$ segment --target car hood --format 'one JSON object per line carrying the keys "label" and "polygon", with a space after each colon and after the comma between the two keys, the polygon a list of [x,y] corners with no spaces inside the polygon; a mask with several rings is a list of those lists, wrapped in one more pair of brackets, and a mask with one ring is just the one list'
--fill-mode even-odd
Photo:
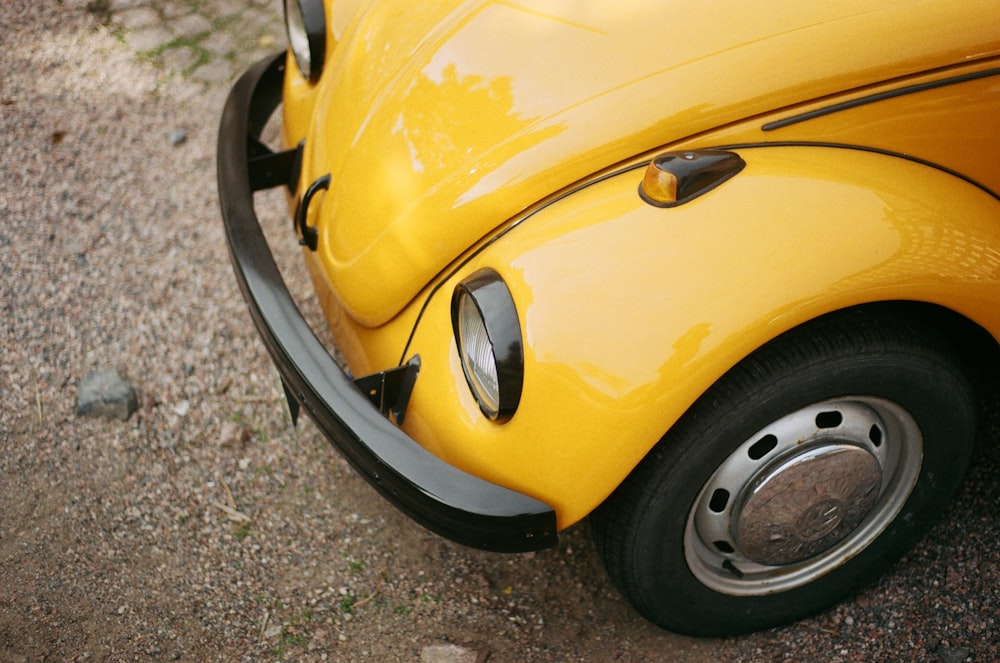
{"label": "car hood", "polygon": [[333,289],[347,311],[364,325],[375,326],[390,320],[448,264],[502,223],[549,196],[594,173],[635,156],[736,121],[817,98],[984,54],[985,47],[997,48],[996,30],[983,28],[995,16],[992,2],[757,1],[712,2],[555,0],[537,3],[485,1],[414,3],[409,0],[390,0],[361,5],[340,36],[320,81],[305,153],[306,178],[330,173],[332,182],[319,207],[320,258]]}

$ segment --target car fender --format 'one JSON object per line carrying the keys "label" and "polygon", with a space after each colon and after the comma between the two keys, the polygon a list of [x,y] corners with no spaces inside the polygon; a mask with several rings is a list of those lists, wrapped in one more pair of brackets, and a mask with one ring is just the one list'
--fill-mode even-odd
{"label": "car fender", "polygon": [[[469,472],[541,499],[556,508],[561,529],[584,517],[614,489],[698,397],[736,363],[782,333],[832,311],[869,303],[905,300],[935,304],[953,310],[998,336],[1000,311],[995,298],[1000,281],[1000,203],[993,194],[948,172],[895,155],[833,146],[802,145],[740,148],[746,167],[739,175],[686,204],[666,209],[643,203],[637,191],[644,167],[628,167],[566,193],[517,220],[474,251],[436,287],[426,301],[407,353],[421,355],[422,367],[406,422],[407,431],[439,456]],[[500,273],[511,290],[523,330],[525,375],[520,408],[506,424],[485,420],[464,383],[451,329],[449,306],[451,292],[461,279],[486,266]]]}

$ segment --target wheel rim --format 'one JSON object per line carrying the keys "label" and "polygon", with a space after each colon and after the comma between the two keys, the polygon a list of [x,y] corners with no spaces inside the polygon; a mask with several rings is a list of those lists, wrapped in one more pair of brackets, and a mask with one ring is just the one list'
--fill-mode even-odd
{"label": "wheel rim", "polygon": [[914,418],[899,405],[879,398],[851,397],[810,405],[773,422],[739,446],[720,465],[705,484],[688,515],[684,539],[686,563],[697,579],[712,590],[731,595],[759,595],[787,590],[812,581],[846,563],[870,544],[899,513],[916,483],[922,462],[923,439]]}

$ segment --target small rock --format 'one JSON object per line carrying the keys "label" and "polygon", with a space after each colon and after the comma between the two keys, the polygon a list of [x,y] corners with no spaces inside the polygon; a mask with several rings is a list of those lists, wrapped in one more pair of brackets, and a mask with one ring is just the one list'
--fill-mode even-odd
{"label": "small rock", "polygon": [[123,380],[114,369],[90,373],[81,380],[78,390],[77,416],[97,417],[125,421],[138,409],[138,394],[134,387]]}
{"label": "small rock", "polygon": [[938,652],[939,660],[943,663],[962,663],[968,659],[971,654],[971,649],[967,647],[942,647]]}
{"label": "small rock", "polygon": [[186,142],[187,138],[186,130],[180,129],[174,129],[169,133],[168,138],[170,144],[174,146],[178,146]]}
{"label": "small rock", "polygon": [[424,646],[421,652],[421,663],[482,663],[486,660],[487,652],[453,644],[445,643]]}
{"label": "small rock", "polygon": [[227,421],[222,425],[219,437],[219,444],[224,447],[242,446],[251,438],[251,431],[247,426],[231,421]]}

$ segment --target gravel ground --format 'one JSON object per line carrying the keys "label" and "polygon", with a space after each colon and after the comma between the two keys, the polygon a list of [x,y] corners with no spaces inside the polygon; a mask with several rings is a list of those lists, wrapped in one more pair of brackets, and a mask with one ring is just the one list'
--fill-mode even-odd
{"label": "gravel ground", "polygon": [[[0,10],[0,295],[4,321],[0,328],[0,642],[0,661],[406,661],[429,660],[429,646],[452,642],[493,661],[1000,661],[1000,448],[994,415],[969,480],[947,517],[917,549],[880,582],[830,612],[788,627],[730,640],[695,640],[660,631],[633,613],[611,588],[590,543],[586,523],[571,529],[553,551],[506,557],[462,548],[429,534],[399,515],[350,470],[307,421],[290,428],[276,379],[236,288],[224,246],[214,187],[214,133],[229,80],[191,79],[192,67],[138,56],[122,26],[107,21],[107,1],[1,0]],[[77,417],[77,387],[86,374],[114,368],[140,390],[140,409],[126,422]],[[262,199],[285,263],[294,266],[297,248],[287,238],[281,196]]]}

